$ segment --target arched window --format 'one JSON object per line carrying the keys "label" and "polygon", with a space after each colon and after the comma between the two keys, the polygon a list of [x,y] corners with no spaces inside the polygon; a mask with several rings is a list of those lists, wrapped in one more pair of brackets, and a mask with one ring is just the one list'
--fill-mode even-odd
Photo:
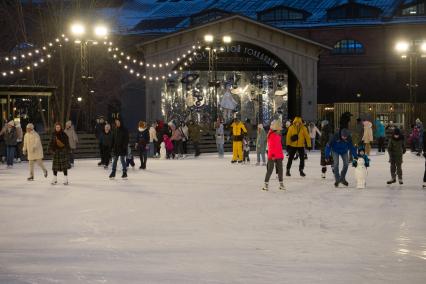
{"label": "arched window", "polygon": [[264,22],[269,22],[292,21],[301,21],[305,19],[306,17],[310,15],[308,12],[302,10],[298,10],[290,8],[283,6],[278,6],[263,11],[258,13],[258,20]]}
{"label": "arched window", "polygon": [[335,44],[332,53],[335,54],[343,54],[341,55],[350,54],[362,54],[365,52],[364,45],[361,43],[355,40],[351,39],[346,39],[340,41]]}

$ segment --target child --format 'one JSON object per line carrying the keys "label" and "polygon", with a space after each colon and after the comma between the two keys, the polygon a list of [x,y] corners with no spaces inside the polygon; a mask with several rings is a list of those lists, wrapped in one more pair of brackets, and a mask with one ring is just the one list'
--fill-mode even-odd
{"label": "child", "polygon": [[173,150],[174,150],[173,144],[168,135],[164,134],[163,137],[163,141],[165,144],[167,156],[167,159],[173,158],[174,160],[174,154]]}
{"label": "child", "polygon": [[249,165],[250,161],[249,155],[250,151],[250,141],[246,135],[243,139],[243,163],[246,163],[246,161]]}
{"label": "child", "polygon": [[354,159],[352,163],[355,168],[355,174],[357,182],[357,187],[358,189],[362,189],[366,187],[366,183],[367,169],[369,166],[369,159],[367,155],[365,153],[365,149],[361,146],[358,150],[358,154],[357,159]]}
{"label": "child", "polygon": [[126,166],[128,169],[129,165],[131,165],[133,169],[135,166],[134,158],[131,150],[130,144],[128,144],[127,154],[126,159]]}
{"label": "child", "polygon": [[283,182],[283,161],[284,157],[282,148],[281,137],[282,126],[280,120],[274,120],[271,124],[270,130],[267,136],[268,151],[268,155],[267,172],[265,178],[265,184],[262,190],[268,191],[268,186],[269,180],[275,166],[278,172],[279,183],[280,183],[279,190],[285,190]]}
{"label": "child", "polygon": [[396,175],[398,175],[399,183],[401,185],[403,184],[402,175],[402,169],[403,155],[406,151],[404,141],[404,137],[401,133],[400,129],[395,128],[391,137],[389,141],[388,147],[389,159],[391,175],[392,179],[387,182],[387,184],[392,184],[396,182]]}

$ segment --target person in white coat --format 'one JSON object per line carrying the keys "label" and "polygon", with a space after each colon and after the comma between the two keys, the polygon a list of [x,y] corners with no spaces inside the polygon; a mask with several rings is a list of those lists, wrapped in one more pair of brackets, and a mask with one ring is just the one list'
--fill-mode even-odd
{"label": "person in white coat", "polygon": [[158,141],[156,129],[157,123],[153,122],[155,123],[152,123],[150,128],[149,129],[149,151],[148,155],[150,158],[155,156],[156,143],[158,143]]}
{"label": "person in white coat", "polygon": [[313,122],[310,122],[309,125],[308,129],[309,131],[309,135],[311,139],[312,150],[315,150],[316,135],[319,134],[317,135],[321,136],[321,133],[317,127]]}
{"label": "person in white coat", "polygon": [[36,163],[43,171],[45,177],[47,178],[48,173],[47,169],[43,166],[43,149],[40,137],[38,133],[34,130],[34,126],[32,123],[28,123],[26,127],[26,133],[24,137],[23,148],[23,154],[28,156],[28,158],[30,169],[30,175],[26,180],[30,181],[34,180],[34,164]]}
{"label": "person in white coat", "polygon": [[72,121],[67,121],[65,125],[64,133],[65,131],[65,133],[68,137],[69,142],[71,151],[70,150],[69,156],[71,167],[75,166],[74,165],[74,153],[77,147],[78,142],[79,142],[77,134],[72,123]]}
{"label": "person in white coat", "polygon": [[372,123],[369,121],[364,121],[364,133],[362,139],[362,140],[365,145],[365,152],[367,155],[368,156],[370,155],[371,147],[371,142],[372,144],[374,137],[373,139]]}

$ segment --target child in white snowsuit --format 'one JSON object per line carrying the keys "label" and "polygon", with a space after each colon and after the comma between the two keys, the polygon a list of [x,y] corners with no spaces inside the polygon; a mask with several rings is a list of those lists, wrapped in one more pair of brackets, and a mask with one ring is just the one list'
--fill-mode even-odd
{"label": "child in white snowsuit", "polygon": [[357,188],[360,189],[365,188],[366,186],[367,169],[370,165],[370,161],[368,157],[365,153],[365,151],[364,147],[360,147],[358,150],[358,155],[356,159],[354,159],[352,163],[355,168],[355,175],[357,183]]}

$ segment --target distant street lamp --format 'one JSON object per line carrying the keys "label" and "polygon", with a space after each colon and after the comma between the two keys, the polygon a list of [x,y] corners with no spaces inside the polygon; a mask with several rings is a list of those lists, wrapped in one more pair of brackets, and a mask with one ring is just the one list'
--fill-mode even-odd
{"label": "distant street lamp", "polygon": [[361,93],[357,93],[356,95],[358,103],[358,118],[362,119],[361,118],[361,101],[362,95]]}
{"label": "distant street lamp", "polygon": [[418,86],[417,81],[417,68],[418,58],[426,58],[426,41],[422,40],[412,40],[410,41],[400,41],[395,44],[395,50],[401,57],[403,59],[409,58],[409,83],[406,85],[409,89],[409,98],[411,106],[410,110],[410,119],[412,123],[416,117],[416,91]]}

